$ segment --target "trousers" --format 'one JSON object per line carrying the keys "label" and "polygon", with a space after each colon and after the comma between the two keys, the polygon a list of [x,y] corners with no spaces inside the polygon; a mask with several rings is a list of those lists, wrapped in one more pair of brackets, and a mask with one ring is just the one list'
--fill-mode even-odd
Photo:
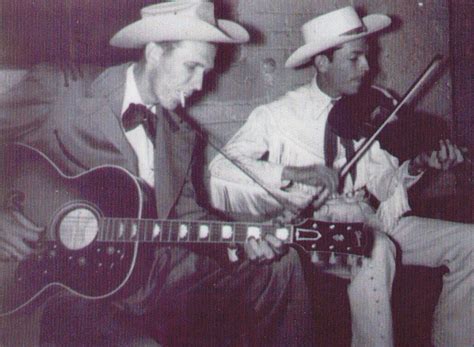
{"label": "trousers", "polygon": [[[399,246],[402,264],[432,267],[446,266],[449,271],[443,276],[443,286],[433,319],[432,344],[438,347],[458,346],[465,347],[474,345],[474,225],[411,216],[402,218],[391,232],[383,237],[376,233],[376,239],[371,257],[364,260],[361,268],[352,278],[348,290],[352,320],[352,346],[392,346],[392,325],[390,303],[391,291],[395,269],[395,243]],[[314,216],[317,219],[343,222],[366,221],[373,218],[373,209],[363,201],[344,201],[344,199],[329,200]]]}
{"label": "trousers", "polygon": [[474,345],[474,225],[410,216],[401,219],[390,235],[400,246],[402,263],[408,265],[418,265],[431,267],[446,266],[449,271],[443,276],[443,286],[433,319],[432,342],[434,346],[454,346],[465,347]]}
{"label": "trousers", "polygon": [[152,339],[166,346],[311,346],[311,304],[305,283],[300,259],[296,251],[292,249],[279,259],[269,264],[260,264],[244,261],[230,268],[224,267],[213,259],[180,247],[160,247],[155,253],[155,259],[148,278],[141,289],[125,300],[119,302],[93,301],[67,296],[51,302],[45,309],[41,321],[40,342],[45,346],[137,346],[138,342]]}

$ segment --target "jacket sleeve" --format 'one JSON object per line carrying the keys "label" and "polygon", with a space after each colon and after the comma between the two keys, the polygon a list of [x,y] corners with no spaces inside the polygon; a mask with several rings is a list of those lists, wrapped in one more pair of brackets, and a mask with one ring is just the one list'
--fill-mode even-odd
{"label": "jacket sleeve", "polygon": [[30,133],[41,126],[45,121],[51,107],[52,102],[54,98],[52,92],[43,86],[34,75],[25,77],[26,78],[7,92],[0,95],[0,143],[4,144],[9,142],[18,141],[24,138]]}

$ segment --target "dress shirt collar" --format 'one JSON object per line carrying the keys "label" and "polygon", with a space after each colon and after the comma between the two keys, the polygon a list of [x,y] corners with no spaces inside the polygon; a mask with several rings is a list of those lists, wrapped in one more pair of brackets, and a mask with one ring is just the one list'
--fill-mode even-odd
{"label": "dress shirt collar", "polygon": [[[140,104],[144,104],[143,100],[139,93],[134,74],[134,70],[135,64],[131,64],[126,72],[126,81],[125,88],[124,99],[122,107],[122,115],[126,111],[131,103]],[[152,107],[155,105],[144,105],[149,109],[153,111]]]}

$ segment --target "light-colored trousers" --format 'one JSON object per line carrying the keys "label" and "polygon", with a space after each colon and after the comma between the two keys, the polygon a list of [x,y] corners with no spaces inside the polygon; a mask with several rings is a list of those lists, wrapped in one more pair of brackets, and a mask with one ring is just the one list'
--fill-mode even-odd
{"label": "light-colored trousers", "polygon": [[[403,217],[389,236],[400,246],[402,263],[406,265],[418,265],[432,267],[445,266],[450,270],[443,277],[443,288],[435,312],[433,326],[432,341],[435,346],[474,347],[474,225],[457,223],[417,217]],[[353,274],[348,290],[352,320],[352,346],[393,346],[392,318],[390,304],[391,291],[395,269],[395,248],[393,242],[386,235],[376,231],[374,246],[371,257],[364,260],[361,268]],[[347,201],[342,198],[328,201],[313,217],[320,220],[344,222],[366,221],[373,217],[373,211],[365,202]]]}

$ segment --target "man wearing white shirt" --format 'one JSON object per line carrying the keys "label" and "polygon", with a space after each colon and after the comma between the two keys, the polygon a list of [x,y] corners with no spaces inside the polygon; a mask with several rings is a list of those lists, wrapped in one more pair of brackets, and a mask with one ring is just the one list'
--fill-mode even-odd
{"label": "man wearing white shirt", "polygon": [[[401,164],[375,142],[356,165],[355,173],[347,175],[341,183],[342,190],[335,194],[330,168],[340,169],[363,140],[349,142],[340,137],[331,145],[328,119],[337,100],[358,92],[369,69],[367,58],[368,48],[366,37],[390,25],[390,18],[384,15],[369,15],[361,19],[351,6],[315,18],[302,26],[305,44],[292,54],[286,62],[286,67],[295,67],[312,60],[317,73],[311,83],[288,93],[276,101],[256,108],[247,121],[223,149],[227,156],[265,182],[266,190],[256,184],[220,154],[210,163],[212,200],[215,207],[225,211],[270,216],[278,215],[285,210],[306,209],[309,200],[313,199],[314,215],[316,219],[344,222],[357,221],[368,223],[389,234],[401,246],[403,263],[437,267],[445,264],[450,270],[445,276],[443,288],[434,318],[433,341],[434,346],[470,346],[474,343],[472,313],[474,293],[473,246],[474,230],[472,226],[414,217],[400,217],[409,210],[406,190],[416,183],[423,171],[430,167],[447,169],[463,160],[460,150],[446,141],[441,142],[439,151],[420,155],[413,160]],[[352,345],[357,346],[389,346],[393,345],[390,305],[391,288],[394,271],[395,247],[387,236],[376,230],[374,247],[370,258],[364,260],[360,271],[353,273],[348,290],[352,317]],[[368,194],[372,194],[380,203],[376,214],[370,203]],[[264,154],[269,160],[261,160]]]}

